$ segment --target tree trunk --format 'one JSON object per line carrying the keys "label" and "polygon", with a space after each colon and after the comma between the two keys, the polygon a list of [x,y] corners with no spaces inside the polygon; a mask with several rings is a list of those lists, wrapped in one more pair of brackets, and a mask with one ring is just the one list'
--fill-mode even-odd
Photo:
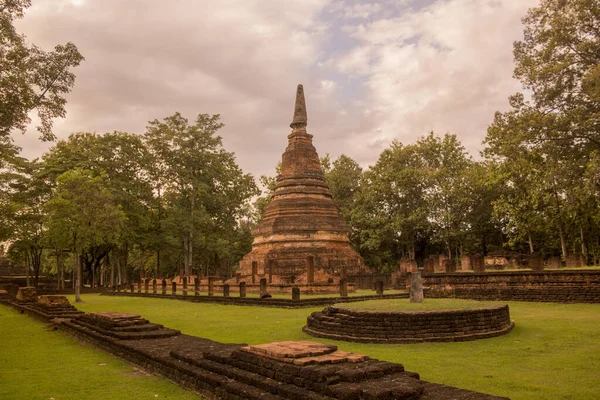
{"label": "tree trunk", "polygon": [[115,267],[111,256],[110,258],[110,254],[108,259],[107,262],[109,263],[110,271],[110,287],[112,288],[114,285],[114,267]]}
{"label": "tree trunk", "polygon": [[80,295],[81,285],[82,274],[83,264],[83,257],[80,255],[76,253],[75,258],[75,264],[74,268],[77,272],[76,271],[75,293],[75,302],[82,302]]}
{"label": "tree trunk", "polygon": [[57,289],[60,290],[60,254],[57,250],[56,255],[56,264],[57,270],[56,268],[57,275],[56,273],[57,279]]}
{"label": "tree trunk", "polygon": [[122,283],[122,279],[121,262],[120,257],[117,256],[116,258],[117,266],[117,285],[121,285]]}
{"label": "tree trunk", "polygon": [[561,245],[562,255],[562,259],[566,261],[567,253],[568,255],[567,250],[565,237],[563,224],[561,219],[559,226],[559,233]]}
{"label": "tree trunk", "polygon": [[528,229],[528,239],[530,254],[532,254],[534,253],[534,249],[531,233]]}

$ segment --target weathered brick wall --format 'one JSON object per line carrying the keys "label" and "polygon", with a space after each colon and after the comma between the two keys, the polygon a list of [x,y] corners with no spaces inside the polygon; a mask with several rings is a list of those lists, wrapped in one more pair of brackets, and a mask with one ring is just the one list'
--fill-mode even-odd
{"label": "weathered brick wall", "polygon": [[332,307],[327,307],[321,312],[314,312],[308,318],[304,331],[314,336],[347,341],[370,343],[410,343],[428,341],[465,341],[497,336],[507,333],[515,326],[510,320],[509,310],[507,305],[497,307],[482,309],[416,312],[368,312]]}
{"label": "weathered brick wall", "polygon": [[580,271],[525,271],[494,273],[477,273],[431,274],[423,275],[423,284],[426,289],[425,297],[451,297],[484,300],[503,300],[549,302],[567,302],[600,303],[600,271],[596,270]]}

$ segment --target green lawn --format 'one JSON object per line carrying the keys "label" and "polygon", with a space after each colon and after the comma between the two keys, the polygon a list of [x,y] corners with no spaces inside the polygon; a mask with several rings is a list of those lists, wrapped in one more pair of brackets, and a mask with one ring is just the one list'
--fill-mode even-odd
{"label": "green lawn", "polygon": [[129,399],[157,399],[198,400],[199,396],[185,390],[165,379],[144,373],[105,352],[80,342],[58,331],[54,331],[41,322],[18,312],[11,308],[0,304],[0,399],[7,400],[38,400]]}
{"label": "green lawn", "polygon": [[[373,357],[404,364],[407,370],[419,372],[423,379],[517,399],[593,399],[600,397],[600,305],[508,302],[516,328],[509,334],[501,337],[462,343],[433,343],[402,345],[384,345],[335,342],[341,349],[367,354]],[[144,393],[159,394],[159,398],[166,398],[165,393],[183,393],[177,399],[190,394],[173,386],[160,392],[164,380],[130,375],[133,368],[124,366],[113,358],[88,347],[79,345],[58,333],[45,331],[43,325],[1,307],[0,334],[9,352],[0,351],[0,398],[71,398],[59,396],[67,386],[79,391],[73,398],[89,399],[104,398],[146,398]],[[322,308],[302,309],[283,309],[205,304],[171,300],[103,296],[86,294],[78,307],[84,311],[121,311],[138,313],[154,322],[178,329],[185,333],[225,342],[252,344],[284,340],[315,340],[330,343],[334,341],[313,338],[300,331],[309,313]],[[131,393],[119,390],[113,395],[96,395],[87,392],[93,387],[105,385],[110,389],[113,384],[102,382],[108,376],[123,380],[119,384],[141,395],[131,397]],[[425,299],[426,307],[442,308],[452,306],[453,300]],[[84,368],[75,364],[83,363],[88,369],[80,376],[67,371],[67,365],[74,364],[74,371]],[[392,310],[395,304],[406,306],[408,299],[385,301]],[[43,385],[29,386],[22,382],[45,381]],[[99,369],[105,372],[100,377],[91,379]],[[456,301],[455,307],[461,307],[462,301]],[[27,345],[34,340],[34,346]]]}

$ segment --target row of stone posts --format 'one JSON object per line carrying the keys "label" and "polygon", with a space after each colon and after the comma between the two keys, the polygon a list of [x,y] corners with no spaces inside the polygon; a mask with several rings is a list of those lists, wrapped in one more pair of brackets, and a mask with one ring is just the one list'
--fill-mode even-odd
{"label": "row of stone posts", "polygon": [[[144,289],[144,293],[149,293],[150,280],[152,283],[152,293],[157,294],[157,279],[143,279]],[[339,291],[340,297],[348,297],[348,283],[346,278],[341,278],[339,284]],[[260,297],[263,298],[272,296],[267,291],[267,281],[265,277],[260,280]],[[245,298],[247,294],[246,282],[239,282],[239,298]],[[208,285],[208,296],[214,296],[214,279],[209,276]],[[188,296],[188,284],[187,277],[183,277],[182,282],[182,292],[184,296]],[[300,290],[296,285],[292,289],[292,300],[300,300]],[[200,280],[196,277],[194,280],[194,295],[199,297],[200,293],[199,288]],[[376,281],[376,291],[378,295],[383,295],[383,281]],[[230,297],[230,285],[224,283],[223,288],[223,297]],[[167,281],[162,278],[161,287],[162,296],[167,294]],[[177,282],[171,282],[171,295],[177,295]],[[137,283],[137,292],[142,294],[142,280]],[[130,288],[131,293],[135,293],[135,285],[131,283]],[[119,286],[114,289],[120,292],[121,287]]]}

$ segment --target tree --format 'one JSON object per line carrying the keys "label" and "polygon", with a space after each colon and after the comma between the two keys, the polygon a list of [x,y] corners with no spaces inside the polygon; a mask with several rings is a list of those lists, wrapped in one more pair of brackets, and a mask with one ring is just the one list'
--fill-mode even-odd
{"label": "tree", "polygon": [[187,120],[177,113],[160,121],[156,120],[149,122],[144,139],[154,159],[154,164],[160,166],[164,180],[163,193],[166,229],[179,239],[183,249],[183,263],[185,274],[189,276],[194,265],[193,259],[196,247],[202,251],[202,260],[207,269],[210,264],[219,265],[225,255],[223,251],[223,242],[236,228],[239,219],[244,212],[250,197],[258,193],[253,177],[242,172],[235,162],[234,154],[223,150],[221,137],[215,133],[223,127],[219,115],[200,114],[192,125]]}
{"label": "tree", "polygon": [[80,302],[80,283],[82,279],[82,261],[84,252],[100,245],[108,245],[117,242],[124,225],[126,218],[120,206],[116,204],[114,198],[107,188],[103,175],[95,176],[91,171],[75,168],[64,173],[58,177],[56,190],[53,197],[44,206],[47,216],[47,234],[64,248],[71,248],[74,254],[77,265],[76,272],[76,301]]}
{"label": "tree", "polygon": [[[128,256],[130,248],[137,245],[144,249],[152,248],[160,238],[156,237],[150,209],[154,203],[153,189],[150,182],[149,173],[150,157],[145,145],[139,136],[123,132],[114,132],[105,134],[81,133],[71,134],[67,140],[60,141],[43,156],[42,178],[50,188],[55,187],[57,177],[66,172],[77,168],[84,169],[92,172],[94,176],[103,176],[103,181],[116,203],[120,205],[127,218],[118,242],[109,244],[101,244],[94,248],[88,248],[82,256],[85,269],[85,281],[93,286],[97,278],[102,278],[110,251],[114,254],[111,258],[117,268],[117,283],[123,282],[128,269]],[[113,268],[110,275],[114,278]]]}
{"label": "tree", "polygon": [[[549,140],[559,141],[566,146],[590,146],[596,149],[600,149],[600,115],[598,111],[600,104],[600,3],[596,0],[541,0],[540,6],[530,9],[522,21],[525,26],[524,39],[514,43],[515,71],[514,75],[532,92],[533,108],[540,112],[542,125],[548,129],[533,129],[528,139],[533,143]],[[518,98],[513,101],[524,106],[529,106]]]}
{"label": "tree", "polygon": [[31,5],[31,0],[0,0],[0,105],[0,137],[7,137],[13,129],[24,131],[30,121],[29,112],[36,109],[41,123],[37,128],[43,140],[51,140],[55,138],[52,132],[52,118],[64,117],[66,113],[65,108],[66,101],[64,95],[70,92],[75,80],[75,75],[70,71],[84,59],[74,44],[57,45],[52,52],[45,52],[35,45],[27,46],[25,36],[17,33],[13,24],[16,19],[23,17],[25,9]]}

